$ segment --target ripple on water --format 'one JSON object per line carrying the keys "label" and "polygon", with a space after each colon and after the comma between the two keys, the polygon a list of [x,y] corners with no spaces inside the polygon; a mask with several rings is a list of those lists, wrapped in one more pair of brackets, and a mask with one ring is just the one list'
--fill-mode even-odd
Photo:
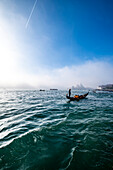
{"label": "ripple on water", "polygon": [[113,101],[113,95],[105,93],[98,94],[90,93],[86,100],[82,100],[78,102],[74,102],[68,103],[65,97],[66,91],[56,91],[58,92],[47,91],[42,93],[38,91],[8,91],[6,92],[1,92],[0,104],[0,169],[68,169],[72,170],[77,169],[79,170],[84,169],[90,170],[91,169],[100,169],[104,170],[109,169],[113,166],[113,107],[112,105]]}

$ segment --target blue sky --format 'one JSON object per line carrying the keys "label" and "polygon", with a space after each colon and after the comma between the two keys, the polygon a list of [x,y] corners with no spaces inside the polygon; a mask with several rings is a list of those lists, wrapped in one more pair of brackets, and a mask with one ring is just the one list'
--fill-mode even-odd
{"label": "blue sky", "polygon": [[[41,87],[48,88],[52,86],[55,87],[64,88],[79,84],[81,83],[86,86],[96,87],[101,84],[113,83],[112,72],[113,74],[113,4],[112,0],[48,0],[0,0],[0,15],[1,35],[4,40],[3,44],[1,40],[1,53],[0,58],[2,69],[1,67],[2,75],[2,81],[1,86],[6,86],[7,83],[10,86],[22,86],[39,88]],[[29,17],[32,11],[31,17]]]}

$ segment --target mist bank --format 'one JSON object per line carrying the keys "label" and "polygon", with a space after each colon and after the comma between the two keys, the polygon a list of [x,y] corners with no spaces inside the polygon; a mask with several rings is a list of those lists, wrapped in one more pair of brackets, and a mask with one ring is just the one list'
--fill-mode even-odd
{"label": "mist bank", "polygon": [[66,89],[73,86],[77,87],[77,85],[83,84],[84,87],[94,88],[94,89],[101,84],[110,84],[113,82],[113,78],[112,73],[113,73],[113,69],[112,65],[106,62],[96,61],[97,62],[91,61],[89,61],[81,65],[66,66],[61,68],[50,69],[46,69],[38,68],[38,71],[32,74],[28,73],[27,71],[23,69],[24,70],[20,72],[17,70],[13,71],[10,75],[8,73],[8,77],[5,73],[5,76],[0,83],[0,87],[3,88],[12,88],[31,89],[46,89],[55,88],[62,89]]}

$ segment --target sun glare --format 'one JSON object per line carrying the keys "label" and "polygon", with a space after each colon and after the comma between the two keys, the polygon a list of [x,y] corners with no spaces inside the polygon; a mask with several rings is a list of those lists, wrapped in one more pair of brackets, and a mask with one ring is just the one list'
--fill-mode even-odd
{"label": "sun glare", "polygon": [[13,34],[10,29],[6,22],[2,20],[4,19],[0,19],[0,81],[2,85],[9,84],[13,81],[14,81],[16,67],[17,67],[17,50],[15,44],[15,40],[13,36]]}

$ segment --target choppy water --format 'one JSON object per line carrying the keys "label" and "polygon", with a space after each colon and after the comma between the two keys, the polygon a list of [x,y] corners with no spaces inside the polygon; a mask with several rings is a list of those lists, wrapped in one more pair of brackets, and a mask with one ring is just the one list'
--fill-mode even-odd
{"label": "choppy water", "polygon": [[[94,93],[90,92],[87,98],[82,100],[78,102],[76,101],[69,103],[65,97],[66,91],[47,91],[43,92],[37,91],[9,91],[5,90],[0,92],[0,170],[9,169],[16,170],[14,169],[37,170],[67,170],[108,170],[112,169],[113,163],[113,93]],[[80,91],[76,93],[85,93]]]}

